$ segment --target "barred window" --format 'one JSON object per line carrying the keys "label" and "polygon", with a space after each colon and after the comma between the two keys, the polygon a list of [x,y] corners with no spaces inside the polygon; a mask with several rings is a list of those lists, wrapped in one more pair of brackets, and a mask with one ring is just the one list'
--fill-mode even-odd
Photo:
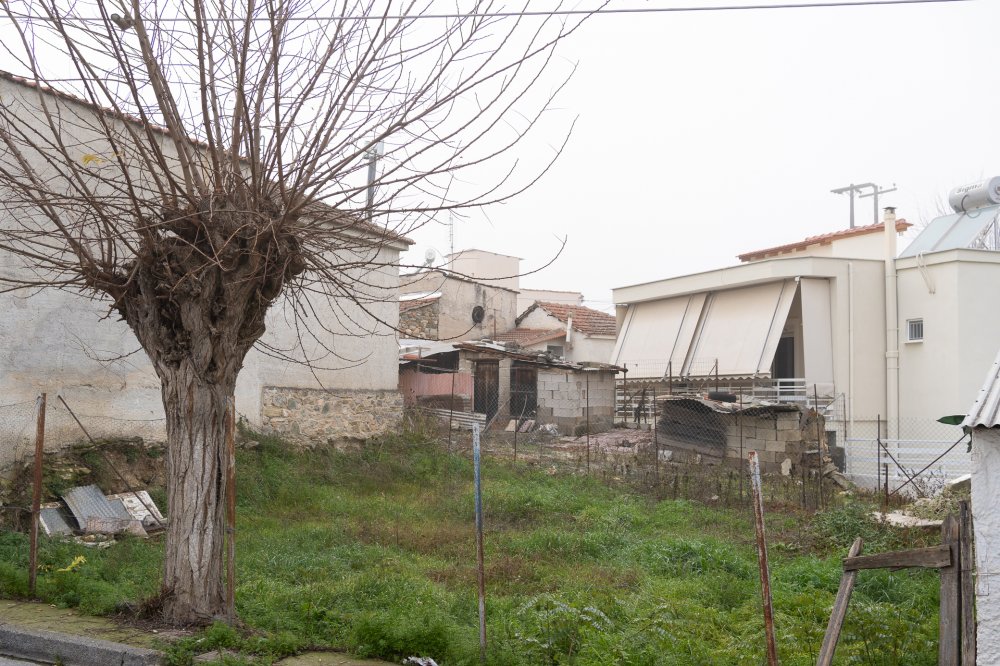
{"label": "barred window", "polygon": [[924,337],[924,331],[923,320],[922,319],[913,319],[907,320],[907,341],[910,342],[922,341]]}

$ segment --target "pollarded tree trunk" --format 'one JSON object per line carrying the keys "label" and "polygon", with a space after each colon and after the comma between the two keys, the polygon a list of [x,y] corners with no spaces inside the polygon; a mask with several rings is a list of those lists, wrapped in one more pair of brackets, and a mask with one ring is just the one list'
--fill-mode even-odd
{"label": "pollarded tree trunk", "polygon": [[278,206],[269,200],[255,200],[251,191],[239,190],[210,196],[184,209],[165,209],[161,220],[150,226],[150,236],[129,272],[127,283],[113,294],[119,310],[151,360],[159,378],[166,418],[168,517],[163,586],[164,619],[175,625],[203,624],[225,615],[223,556],[225,520],[226,414],[245,355],[265,331],[265,313],[288,279],[304,271],[305,265],[297,239],[284,229]]}
{"label": "pollarded tree trunk", "polygon": [[226,451],[225,442],[226,411],[233,392],[231,383],[223,385],[207,383],[199,377],[188,361],[161,377],[168,440],[167,457],[167,486],[169,511],[164,568],[164,620],[176,624],[206,623],[225,616],[225,596],[223,584],[223,567]]}

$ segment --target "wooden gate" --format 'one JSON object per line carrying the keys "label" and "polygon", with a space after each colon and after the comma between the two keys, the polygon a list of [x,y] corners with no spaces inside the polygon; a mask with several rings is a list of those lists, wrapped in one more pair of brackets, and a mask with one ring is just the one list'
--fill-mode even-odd
{"label": "wooden gate", "polygon": [[942,524],[942,542],[941,546],[861,556],[862,539],[856,539],[843,563],[844,572],[816,666],[829,666],[832,662],[858,571],[862,569],[923,567],[940,569],[939,666],[976,666],[976,626],[975,621],[971,515],[968,501],[959,504],[959,516],[949,515]]}

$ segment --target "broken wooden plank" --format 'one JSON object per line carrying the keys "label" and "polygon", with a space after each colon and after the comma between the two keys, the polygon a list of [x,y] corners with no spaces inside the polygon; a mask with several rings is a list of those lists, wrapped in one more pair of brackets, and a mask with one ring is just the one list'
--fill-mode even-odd
{"label": "broken wooden plank", "polygon": [[844,571],[851,571],[863,569],[890,568],[896,569],[901,568],[921,567],[926,568],[938,568],[950,566],[953,562],[951,548],[946,545],[938,546],[846,558],[843,562]]}
{"label": "broken wooden plank", "polygon": [[[832,663],[836,648],[846,615],[847,610],[857,577],[857,570],[850,570],[843,573],[838,592],[832,610],[828,625],[817,661],[817,666],[828,666]],[[857,557],[861,552],[863,541],[859,536],[852,545],[849,552],[848,559]]]}
{"label": "broken wooden plank", "polygon": [[957,554],[959,537],[959,521],[952,515],[948,515],[942,526],[942,547],[948,550],[954,564],[942,567],[940,573],[939,662],[939,666],[957,666],[961,663],[960,650],[960,624],[959,571]]}

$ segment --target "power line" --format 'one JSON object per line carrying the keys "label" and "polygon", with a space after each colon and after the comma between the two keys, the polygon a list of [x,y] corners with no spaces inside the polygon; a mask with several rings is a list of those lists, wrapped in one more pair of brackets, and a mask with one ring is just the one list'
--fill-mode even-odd
{"label": "power line", "polygon": [[[973,0],[830,0],[826,1],[770,4],[618,8],[550,10],[536,10],[457,13],[378,15],[353,15],[285,17],[281,21],[292,22],[372,21],[395,20],[493,18],[576,16],[626,14],[688,13],[804,9],[918,5],[973,2]],[[76,17],[67,16],[58,18],[62,22],[104,23],[101,17]],[[190,18],[164,17],[155,19],[158,23],[189,23]],[[244,22],[244,18],[205,18],[206,22]],[[17,18],[40,20],[53,20],[46,16],[23,14],[13,14]],[[267,16],[251,19],[256,22],[271,21]]]}

